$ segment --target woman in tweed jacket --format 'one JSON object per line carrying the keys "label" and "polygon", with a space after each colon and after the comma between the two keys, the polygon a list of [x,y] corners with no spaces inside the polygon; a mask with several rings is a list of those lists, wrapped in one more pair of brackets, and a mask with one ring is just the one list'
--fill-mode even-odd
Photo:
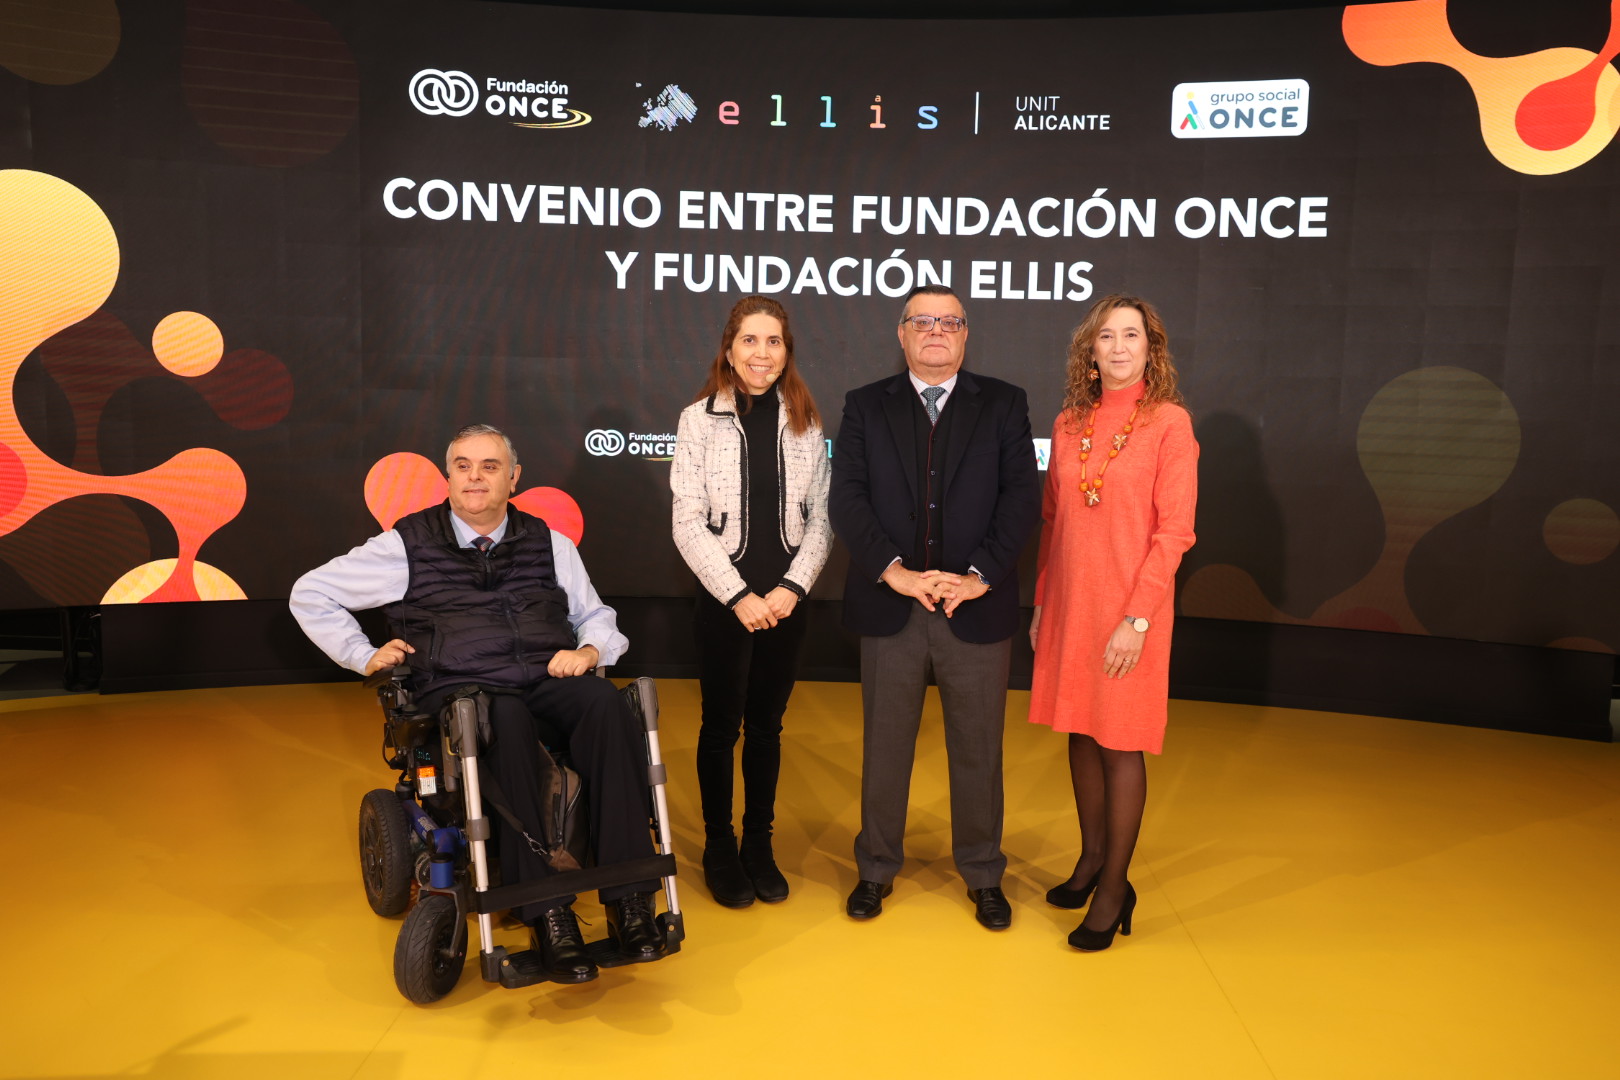
{"label": "woman in tweed jacket", "polygon": [[[719,350],[702,391],[680,416],[671,476],[674,542],[700,583],[695,614],[702,700],[697,766],[706,837],[703,861],[706,882],[717,902],[733,908],[786,899],[789,885],[775,864],[770,836],[780,759],[781,722],[794,685],[807,617],[797,610],[825,563],[832,537],[826,508],[830,468],[818,410],[793,361],[793,340],[786,311],[773,299],[752,295],[736,303],[722,332]],[[744,807],[741,847],[732,828],[734,749],[741,730]]]}

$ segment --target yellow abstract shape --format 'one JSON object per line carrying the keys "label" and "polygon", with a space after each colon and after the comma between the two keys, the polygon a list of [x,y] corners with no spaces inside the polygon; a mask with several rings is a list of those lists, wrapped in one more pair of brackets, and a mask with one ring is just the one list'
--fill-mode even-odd
{"label": "yellow abstract shape", "polygon": [[1357,443],[1361,465],[1384,511],[1386,544],[1372,572],[1355,586],[1324,604],[1312,618],[1318,623],[1367,625],[1363,612],[1379,612],[1404,632],[1426,632],[1411,609],[1405,588],[1406,563],[1419,540],[1441,522],[1486,500],[1500,488],[1518,460],[1521,430],[1515,409],[1502,391],[1482,375],[1454,367],[1432,367],[1410,372],[1385,385],[1368,404],[1358,428]]}
{"label": "yellow abstract shape", "polygon": [[[73,185],[48,174],[25,170],[0,170],[0,297],[4,298],[5,318],[0,321],[0,394],[9,403],[16,367],[38,343],[96,311],[110,294],[119,273],[120,259],[117,237],[109,221],[94,201]],[[0,429],[0,439],[10,440],[17,432]]]}
{"label": "yellow abstract shape", "polygon": [[[151,561],[131,569],[108,589],[101,602],[105,604],[138,603],[153,595],[170,581],[178,566],[178,560],[173,558]],[[192,580],[199,600],[239,600],[248,598],[235,581],[222,571],[204,562],[193,561]]]}
{"label": "yellow abstract shape", "polygon": [[1181,594],[1182,609],[1187,615],[1406,633],[1428,633],[1412,610],[1405,589],[1406,566],[1417,542],[1443,521],[1490,498],[1507,479],[1518,459],[1521,432],[1516,411],[1501,390],[1481,375],[1451,366],[1412,371],[1386,384],[1369,403],[1358,426],[1357,443],[1361,465],[1381,505],[1385,522],[1385,547],[1368,575],[1302,620],[1274,608],[1247,570],[1224,564],[1205,566],[1190,577]]}
{"label": "yellow abstract shape", "polygon": [[195,312],[181,311],[166,316],[153,331],[152,346],[155,357],[167,370],[179,376],[194,377],[206,374],[217,366],[224,352],[223,335],[215,323],[205,316]]}
{"label": "yellow abstract shape", "polygon": [[1517,57],[1496,58],[1480,56],[1464,48],[1453,34],[1446,16],[1446,0],[1408,0],[1402,3],[1352,5],[1345,8],[1342,25],[1345,42],[1358,58],[1377,67],[1426,62],[1448,65],[1464,77],[1475,96],[1484,143],[1491,154],[1504,165],[1523,174],[1544,175],[1566,172],[1587,162],[1607,147],[1620,127],[1620,73],[1607,64],[1594,74],[1593,122],[1580,138],[1558,149],[1538,149],[1526,142],[1519,128],[1518,110],[1525,98],[1546,84],[1568,78],[1592,66],[1599,54],[1575,47],[1555,48]]}
{"label": "yellow abstract shape", "polygon": [[121,22],[115,0],[6,0],[0,4],[0,65],[21,77],[39,83],[62,85],[80,83],[100,73],[115,56],[121,37]]}
{"label": "yellow abstract shape", "polygon": [[1550,512],[1544,522],[1543,537],[1549,551],[1560,560],[1577,565],[1588,565],[1605,559],[1620,546],[1620,519],[1612,508],[1597,500],[1581,498],[1562,502]]}

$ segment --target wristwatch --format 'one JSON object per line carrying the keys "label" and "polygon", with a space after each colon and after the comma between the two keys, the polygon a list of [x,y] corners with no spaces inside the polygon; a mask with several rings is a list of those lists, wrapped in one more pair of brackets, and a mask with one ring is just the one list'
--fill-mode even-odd
{"label": "wristwatch", "polygon": [[1137,617],[1125,616],[1125,621],[1130,624],[1135,631],[1141,633],[1145,633],[1148,631],[1150,624],[1148,619],[1141,617]]}

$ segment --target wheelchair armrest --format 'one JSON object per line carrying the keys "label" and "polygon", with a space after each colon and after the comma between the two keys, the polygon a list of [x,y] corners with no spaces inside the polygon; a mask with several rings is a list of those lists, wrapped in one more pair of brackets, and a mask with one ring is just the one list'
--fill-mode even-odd
{"label": "wheelchair armrest", "polygon": [[363,685],[368,689],[377,690],[386,686],[391,682],[402,685],[408,680],[410,673],[409,665],[401,664],[390,668],[380,669],[368,676],[364,676]]}

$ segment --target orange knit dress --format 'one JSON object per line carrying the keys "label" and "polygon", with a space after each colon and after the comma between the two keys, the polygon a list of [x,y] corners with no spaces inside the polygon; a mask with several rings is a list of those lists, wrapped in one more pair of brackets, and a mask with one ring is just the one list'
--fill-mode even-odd
{"label": "orange knit dress", "polygon": [[[1174,577],[1183,553],[1193,545],[1198,449],[1188,412],[1177,405],[1164,404],[1138,416],[1124,448],[1107,466],[1099,505],[1088,506],[1080,488],[1080,424],[1061,414],[1054,425],[1044,497],[1035,602],[1041,609],[1031,694],[1030,720],[1063,732],[1088,734],[1107,749],[1160,752],[1166,723]],[[1105,391],[1095,421],[1088,475],[1093,478],[1145,389],[1141,382],[1117,391]],[[1121,678],[1106,678],[1102,660],[1110,636],[1126,616],[1147,618],[1150,623],[1137,667]]]}

